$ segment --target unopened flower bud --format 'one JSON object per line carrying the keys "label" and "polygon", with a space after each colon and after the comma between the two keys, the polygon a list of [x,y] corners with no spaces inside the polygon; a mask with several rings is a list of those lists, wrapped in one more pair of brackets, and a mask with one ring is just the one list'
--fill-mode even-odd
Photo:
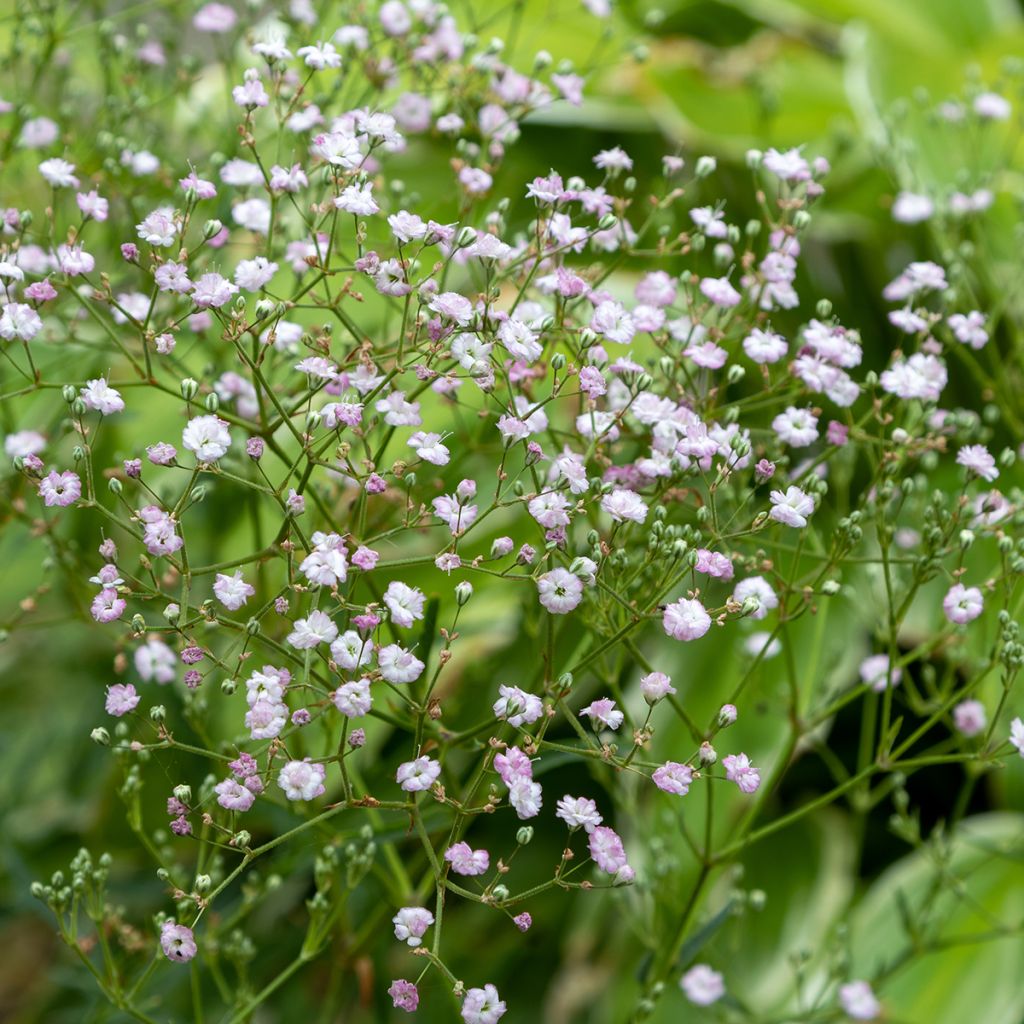
{"label": "unopened flower bud", "polygon": [[109,731],[105,728],[99,727],[92,730],[90,734],[91,739],[96,743],[103,746],[109,746],[111,741]]}
{"label": "unopened flower bud", "polygon": [[215,236],[222,230],[223,226],[222,222],[217,219],[210,219],[203,224],[203,235],[206,240],[212,239]]}
{"label": "unopened flower bud", "polygon": [[179,784],[174,787],[172,791],[174,798],[187,806],[191,804],[192,798],[192,790],[190,785],[186,784]]}
{"label": "unopened flower bud", "polygon": [[194,887],[195,891],[200,894],[208,892],[212,886],[212,879],[210,875],[206,874],[200,874],[196,876]]}
{"label": "unopened flower bud", "polygon": [[737,709],[733,704],[724,704],[720,709],[718,715],[718,724],[720,728],[725,728],[733,724],[737,719],[738,714]]}
{"label": "unopened flower bud", "polygon": [[714,173],[717,168],[717,162],[715,158],[711,156],[701,156],[697,161],[695,165],[695,173],[698,178],[705,178]]}
{"label": "unopened flower bud", "polygon": [[191,378],[186,378],[181,381],[180,388],[183,398],[187,401],[192,401],[197,395],[199,388],[198,382]]}
{"label": "unopened flower bud", "polygon": [[716,750],[709,742],[705,741],[700,745],[699,752],[699,759],[702,765],[710,766],[717,762],[718,756]]}

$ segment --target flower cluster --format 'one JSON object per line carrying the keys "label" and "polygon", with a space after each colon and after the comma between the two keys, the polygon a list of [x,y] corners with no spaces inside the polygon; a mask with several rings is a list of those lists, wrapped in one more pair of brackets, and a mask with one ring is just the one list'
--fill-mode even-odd
{"label": "flower cluster", "polygon": [[[41,118],[19,124],[41,202],[7,215],[0,241],[0,336],[17,381],[4,401],[43,396],[30,425],[5,435],[11,502],[54,547],[118,655],[95,705],[115,721],[93,733],[132,771],[178,747],[217,772],[166,797],[173,842],[158,852],[175,907],[158,927],[167,960],[189,962],[220,942],[209,906],[228,897],[253,860],[312,834],[398,824],[402,882],[386,891],[395,937],[423,973],[386,989],[395,1007],[412,1013],[429,997],[417,987],[431,971],[451,986],[466,1024],[495,1024],[508,1007],[485,973],[464,983],[445,958],[451,903],[473,902],[523,933],[563,893],[656,885],[644,828],[626,807],[703,818],[685,854],[702,870],[687,910],[660,939],[642,994],[651,1006],[672,976],[690,1003],[708,1007],[726,994],[722,971],[677,961],[710,875],[744,850],[790,759],[852,700],[871,708],[862,779],[927,767],[917,742],[933,725],[949,731],[936,756],[983,764],[1024,748],[1024,725],[978,689],[983,673],[936,686],[916,678],[933,651],[988,635],[1007,695],[1024,657],[1011,609],[1024,554],[1017,536],[1020,492],[1006,485],[1018,452],[995,439],[1021,425],[1013,406],[992,396],[987,419],[955,404],[950,365],[995,343],[960,266],[911,261],[884,289],[892,331],[886,364],[872,367],[858,329],[800,291],[807,230],[828,186],[829,161],[796,148],[747,154],[762,218],[741,225],[713,191],[716,161],[668,152],[658,168],[640,168],[622,146],[595,152],[587,175],[552,168],[518,181],[504,159],[532,113],[582,101],[586,75],[540,57],[527,75],[435,3],[390,1],[342,10],[343,25],[319,21],[312,5],[293,1],[287,19],[241,32],[234,8],[211,2],[194,14],[194,32],[227,39],[234,149],[66,149]],[[871,563],[886,609],[872,625],[875,647],[830,690],[803,690],[793,652],[799,625],[852,593],[855,564]],[[747,684],[785,648],[788,695],[768,699],[789,731],[783,744],[760,746],[745,722],[762,711]],[[690,651],[739,651],[747,668],[705,722],[699,682],[682,672]],[[319,861],[300,967],[328,942],[341,883]],[[426,198],[409,186],[410,156],[441,149],[447,158],[444,199]],[[829,997],[849,1018],[875,1020],[883,1009],[869,981],[852,979]],[[482,683],[484,714],[475,715],[473,660],[507,642],[509,670]],[[554,835],[561,852],[542,883],[530,884],[533,829]],[[899,628],[911,606],[934,608],[932,640],[907,646]],[[930,198],[901,192],[892,216],[912,224],[935,214]],[[556,770],[566,761],[591,768],[591,789],[565,796]],[[99,558],[59,546],[64,522],[94,533]],[[197,846],[219,852],[215,877],[185,882]],[[366,877],[376,853],[359,847],[347,862],[353,886]],[[155,38],[135,55],[154,75],[170,58]],[[978,118],[1003,118],[1002,96],[974,99]],[[728,807],[734,831],[714,831],[714,803]],[[147,180],[145,194],[122,204],[134,180]],[[926,724],[904,727],[895,701]],[[952,482],[931,499],[929,480]]]}

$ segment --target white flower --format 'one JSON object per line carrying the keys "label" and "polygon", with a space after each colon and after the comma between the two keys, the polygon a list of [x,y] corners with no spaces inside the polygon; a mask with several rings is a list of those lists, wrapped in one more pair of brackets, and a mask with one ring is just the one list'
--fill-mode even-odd
{"label": "white flower", "polygon": [[306,618],[297,620],[294,624],[293,630],[287,638],[288,644],[297,649],[302,650],[314,648],[321,643],[331,643],[337,636],[337,626],[325,612],[318,610],[313,610]]}
{"label": "white flower", "polygon": [[409,651],[396,644],[391,644],[381,649],[378,655],[378,664],[383,678],[392,683],[399,684],[409,683],[419,678],[425,667],[424,663],[417,658]]}
{"label": "white flower", "polygon": [[198,461],[208,463],[217,461],[226,454],[232,443],[227,423],[214,415],[203,415],[190,420],[183,431],[182,438],[183,447],[194,454]]}
{"label": "white flower", "polygon": [[125,404],[119,392],[109,386],[104,378],[98,378],[93,380],[87,381],[87,385],[81,389],[80,394],[83,401],[88,408],[107,415],[123,411]]}
{"label": "white flower", "polygon": [[392,622],[396,625],[407,628],[412,626],[414,621],[423,618],[423,610],[426,596],[419,589],[411,587],[399,581],[392,581],[384,594],[383,599],[389,610]]}

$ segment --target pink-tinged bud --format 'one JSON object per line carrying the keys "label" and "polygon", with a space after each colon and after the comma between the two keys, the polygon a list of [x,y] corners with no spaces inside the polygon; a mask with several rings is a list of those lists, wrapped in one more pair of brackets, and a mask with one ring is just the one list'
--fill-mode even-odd
{"label": "pink-tinged bud", "polygon": [[755,465],[755,474],[759,480],[766,480],[771,479],[775,472],[775,465],[766,459],[762,459]]}
{"label": "pink-tinged bud", "polygon": [[718,759],[717,753],[714,748],[709,742],[705,741],[700,745],[699,752],[699,759],[702,765],[713,765]]}
{"label": "pink-tinged bud", "polygon": [[736,707],[731,704],[724,704],[720,709],[718,715],[718,723],[721,728],[727,727],[733,724],[737,719],[738,713]]}
{"label": "pink-tinged bud", "polygon": [[263,456],[264,450],[264,442],[262,438],[256,437],[250,437],[246,443],[246,452],[249,457],[257,462]]}

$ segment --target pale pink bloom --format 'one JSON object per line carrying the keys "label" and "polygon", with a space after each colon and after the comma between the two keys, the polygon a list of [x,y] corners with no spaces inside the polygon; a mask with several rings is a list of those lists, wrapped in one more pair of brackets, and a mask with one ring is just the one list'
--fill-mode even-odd
{"label": "pale pink bloom", "polygon": [[732,597],[734,601],[742,606],[748,606],[743,609],[749,618],[756,620],[763,620],[770,611],[778,607],[778,597],[768,581],[761,576],[747,577],[736,584]]}
{"label": "pale pink bloom", "polygon": [[192,930],[171,920],[166,920],[161,927],[160,945],[165,955],[168,959],[179,962],[188,962],[196,955],[197,947]]}
{"label": "pale pink bloom", "polygon": [[703,637],[710,628],[712,619],[699,600],[682,598],[665,607],[663,614],[663,627],[666,634],[679,641],[691,641]]}
{"label": "pale pink bloom", "polygon": [[115,684],[107,688],[105,708],[110,715],[120,717],[130,712],[137,706],[141,699],[132,684]]}
{"label": "pale pink bloom", "polygon": [[715,971],[709,966],[705,964],[697,964],[688,970],[680,979],[680,986],[689,1001],[697,1006],[708,1006],[721,999],[725,992],[724,982],[721,973]]}
{"label": "pale pink bloom", "polygon": [[77,474],[70,471],[60,473],[52,471],[41,479],[38,486],[38,492],[47,507],[65,507],[75,503],[81,496],[81,481]]}
{"label": "pale pink bloom", "polygon": [[527,693],[517,687],[500,685],[499,690],[500,696],[493,706],[493,711],[496,718],[502,720],[506,720],[512,725],[517,728],[525,724],[531,724],[539,719],[543,711],[543,705],[541,699],[535,695]]}
{"label": "pale pink bloom", "polygon": [[384,602],[387,606],[391,614],[391,621],[399,626],[408,628],[412,626],[414,621],[423,618],[423,611],[425,603],[425,595],[417,588],[413,588],[399,581],[393,581],[389,585],[383,597]]}
{"label": "pale pink bloom", "polygon": [[591,831],[588,844],[591,856],[600,869],[613,875],[628,864],[621,838],[613,829],[605,826],[598,826]]}
{"label": "pale pink bloom", "polygon": [[888,654],[877,654],[868,657],[861,662],[859,669],[859,675],[864,684],[876,692],[883,692],[889,683],[890,675],[892,685],[896,686],[901,682],[902,671],[898,666],[894,667],[890,674],[890,660]]}
{"label": "pale pink bloom", "polygon": [[602,509],[610,515],[613,520],[617,522],[632,521],[638,523],[644,523],[649,510],[640,495],[631,490],[623,488],[616,488],[602,498],[601,505]]}
{"label": "pale pink bloom", "polygon": [[311,649],[322,643],[330,644],[337,636],[338,632],[336,624],[332,621],[328,614],[317,609],[310,612],[308,616],[295,622],[292,631],[287,638],[287,644],[299,650]]}
{"label": "pale pink bloom", "polygon": [[378,655],[378,666],[384,679],[395,684],[411,683],[421,675],[425,667],[424,663],[407,650],[396,644],[391,644],[381,649]]}
{"label": "pale pink bloom", "polygon": [[465,842],[460,842],[449,848],[444,855],[444,859],[450,863],[452,871],[460,875],[471,876],[483,874],[489,869],[489,856],[488,851],[482,849],[474,850]]}
{"label": "pale pink bloom", "polygon": [[573,574],[564,568],[558,567],[538,577],[536,582],[541,605],[548,611],[554,614],[565,614],[575,609],[582,602],[583,583]]}
{"label": "pale pink bloom", "polygon": [[333,695],[333,702],[340,712],[350,718],[362,717],[369,713],[372,703],[369,680],[365,677],[358,680],[345,683],[338,688]]}
{"label": "pale pink bloom", "polygon": [[217,573],[213,589],[216,598],[229,610],[234,611],[242,607],[255,592],[255,588],[244,580],[241,570],[236,570],[232,576]]}
{"label": "pale pink bloom", "polygon": [[418,792],[430,789],[439,776],[441,771],[440,763],[426,756],[422,756],[412,761],[401,764],[396,773],[396,781],[405,792]]}
{"label": "pale pink bloom", "polygon": [[597,808],[596,802],[586,797],[573,797],[566,795],[556,805],[556,816],[565,822],[570,829],[583,828],[590,834],[596,827],[600,825],[603,819]]}
{"label": "pale pink bloom", "polygon": [[979,588],[975,587],[966,588],[962,583],[956,583],[949,590],[943,600],[943,610],[946,617],[953,624],[965,624],[975,620],[983,611],[983,597]]}
{"label": "pale pink bloom", "polygon": [[881,1013],[881,1005],[875,996],[869,983],[862,980],[854,980],[839,987],[839,1001],[844,1013],[849,1017],[858,1020],[876,1020]]}
{"label": "pale pink bloom", "polygon": [[38,314],[31,306],[21,303],[8,303],[4,305],[2,315],[0,315],[0,337],[9,340],[16,340],[31,341],[43,327],[42,321]]}
{"label": "pale pink bloom", "polygon": [[521,820],[526,820],[539,814],[542,804],[542,789],[539,783],[524,777],[516,777],[509,785],[509,801]]}
{"label": "pale pink bloom", "polygon": [[216,272],[210,272],[202,275],[195,283],[192,293],[192,298],[196,306],[201,309],[212,308],[218,308],[226,304],[238,291],[238,287]]}
{"label": "pale pink bloom", "polygon": [[199,462],[210,463],[215,462],[225,455],[230,447],[231,439],[227,422],[214,415],[204,415],[190,419],[183,431],[182,438],[183,447],[194,454]]}
{"label": "pale pink bloom", "polygon": [[928,220],[933,214],[935,209],[934,204],[928,197],[908,191],[902,191],[896,197],[893,203],[891,212],[893,219],[900,223],[913,224]]}
{"label": "pale pink bloom", "polygon": [[819,436],[817,428],[818,420],[809,408],[799,409],[791,406],[775,417],[772,422],[772,428],[782,442],[794,448],[805,447],[813,443]]}
{"label": "pale pink bloom", "polygon": [[735,307],[740,303],[742,296],[732,285],[727,278],[703,278],[700,283],[700,291],[715,305],[726,308]]}
{"label": "pale pink bloom", "polygon": [[996,467],[995,459],[983,444],[967,445],[959,450],[956,459],[957,464],[963,466],[969,471],[990,482],[995,480],[999,475],[999,471]]}
{"label": "pale pink bloom", "polygon": [[226,809],[241,812],[249,811],[255,800],[255,794],[248,788],[233,778],[223,780],[214,787],[214,791],[217,795],[217,801],[220,806]]}
{"label": "pale pink bloom", "polygon": [[652,781],[662,790],[668,793],[676,795],[686,795],[693,780],[693,769],[688,765],[676,762],[668,761],[652,773]]}
{"label": "pale pink bloom", "polygon": [[314,764],[308,759],[300,761],[293,760],[283,766],[278,777],[278,784],[290,801],[309,801],[324,793],[325,767],[321,764]]}
{"label": "pale pink bloom", "polygon": [[594,701],[580,711],[578,715],[589,717],[595,726],[599,722],[613,730],[619,729],[624,719],[624,713],[617,709],[614,701],[608,698],[603,698]]}
{"label": "pale pink bloom", "polygon": [[987,714],[984,706],[980,701],[971,699],[957,704],[953,709],[953,715],[954,725],[958,732],[967,737],[972,737],[981,733],[987,725]]}
{"label": "pale pink bloom", "polygon": [[750,794],[756,791],[761,783],[759,771],[751,764],[747,754],[741,753],[737,755],[727,755],[722,761],[728,781],[734,782],[743,793]]}
{"label": "pale pink bloom", "polygon": [[668,695],[677,693],[675,689],[671,684],[670,676],[655,670],[641,678],[640,683],[641,691],[647,703],[653,705]]}
{"label": "pale pink bloom", "polygon": [[73,187],[77,188],[80,184],[78,178],[74,175],[75,165],[61,158],[50,158],[40,163],[38,169],[46,181],[54,188]]}
{"label": "pale pink bloom", "polygon": [[461,1010],[461,1016],[465,1024],[496,1024],[506,1011],[506,1003],[500,999],[498,992],[494,985],[488,983],[482,988],[470,988],[466,993]]}
{"label": "pale pink bloom", "polygon": [[419,994],[415,984],[404,979],[393,980],[391,985],[387,990],[393,1001],[393,1007],[411,1013],[417,1009],[419,1001]]}
{"label": "pale pink bloom", "polygon": [[788,526],[795,528],[801,528],[807,526],[807,517],[814,512],[815,506],[813,498],[801,489],[791,485],[785,492],[774,490],[770,493],[770,500],[773,505],[769,514],[771,519]]}

